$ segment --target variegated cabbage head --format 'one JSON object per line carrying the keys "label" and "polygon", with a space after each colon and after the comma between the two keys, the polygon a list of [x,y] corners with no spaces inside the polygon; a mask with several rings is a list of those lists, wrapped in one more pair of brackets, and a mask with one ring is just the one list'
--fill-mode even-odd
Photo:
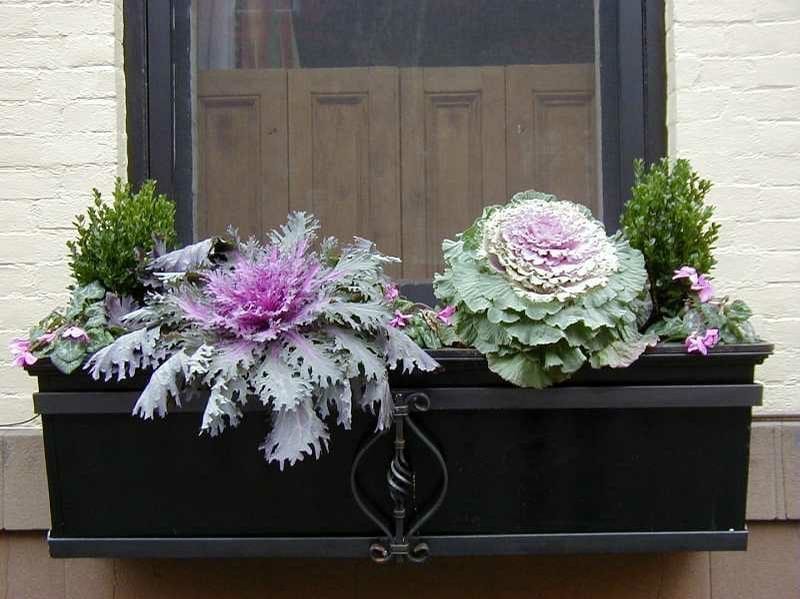
{"label": "variegated cabbage head", "polygon": [[434,284],[438,299],[456,305],[455,326],[461,340],[485,353],[491,369],[505,379],[520,386],[543,387],[564,380],[588,362],[593,367],[626,366],[635,360],[656,338],[639,334],[638,324],[646,320],[649,308],[647,275],[641,253],[631,248],[620,234],[608,237],[602,224],[584,207],[540,192],[528,191],[516,194],[507,205],[487,207],[480,218],[454,241],[444,241],[445,272],[436,276]]}

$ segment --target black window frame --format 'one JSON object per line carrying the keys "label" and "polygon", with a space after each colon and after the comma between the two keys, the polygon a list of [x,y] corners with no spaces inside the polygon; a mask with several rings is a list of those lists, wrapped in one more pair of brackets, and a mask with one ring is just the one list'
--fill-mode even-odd
{"label": "black window frame", "polygon": [[[184,243],[191,243],[193,234],[193,208],[192,151],[177,152],[178,147],[191,148],[190,0],[127,0],[123,3],[128,153],[128,179],[136,184],[150,177],[159,181],[159,189],[176,200],[178,237]],[[666,112],[664,0],[598,0],[601,113],[602,140],[601,145],[603,204],[603,219],[609,231],[617,230],[620,213],[633,182],[633,162],[637,157],[651,163],[666,154]]]}

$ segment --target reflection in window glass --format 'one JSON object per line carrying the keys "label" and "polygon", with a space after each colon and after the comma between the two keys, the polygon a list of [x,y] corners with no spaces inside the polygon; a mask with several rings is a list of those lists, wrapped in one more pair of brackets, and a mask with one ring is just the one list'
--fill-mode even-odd
{"label": "reflection in window glass", "polygon": [[441,241],[471,224],[485,205],[502,202],[519,190],[534,188],[581,202],[599,213],[597,131],[594,56],[594,13],[592,0],[202,0],[194,4],[198,165],[197,234],[222,232],[230,222],[244,233],[259,234],[283,222],[289,210],[308,210],[321,218],[325,234],[347,239],[356,234],[375,240],[383,251],[404,258],[393,275],[413,279],[429,278],[440,267]]}

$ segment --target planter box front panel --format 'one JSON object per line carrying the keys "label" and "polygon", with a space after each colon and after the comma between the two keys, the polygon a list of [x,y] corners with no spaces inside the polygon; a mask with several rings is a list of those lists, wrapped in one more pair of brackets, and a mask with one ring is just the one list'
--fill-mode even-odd
{"label": "planter box front panel", "polygon": [[[410,426],[415,425],[443,454],[448,478],[442,504],[414,535],[442,554],[516,553],[691,549],[742,549],[746,543],[745,514],[751,409],[760,399],[760,387],[752,383],[753,359],[739,357],[740,369],[718,357],[713,380],[706,384],[661,384],[651,378],[651,363],[616,372],[616,385],[602,383],[608,372],[584,385],[567,385],[541,391],[472,384],[493,378],[476,357],[450,353],[443,360],[445,372],[425,378],[397,377],[393,389],[399,393],[425,392],[431,405],[409,412],[404,444],[413,479],[405,498],[409,522],[427,511],[441,492],[445,474],[430,449]],[[267,555],[366,555],[371,541],[386,537],[355,501],[349,478],[360,449],[374,436],[373,416],[358,414],[350,432],[331,426],[331,451],[281,471],[265,462],[257,448],[268,431],[268,413],[253,402],[240,426],[216,438],[197,435],[204,399],[198,398],[163,419],[145,422],[129,415],[139,392],[129,388],[104,388],[79,376],[58,392],[55,376],[43,381],[35,402],[43,417],[52,517],[51,545],[54,555],[186,556]],[[393,430],[365,449],[353,476],[362,500],[390,523],[393,505],[387,485],[387,468],[395,455]],[[692,380],[695,359],[685,356],[666,358],[680,364],[684,379]],[[660,366],[667,381],[679,378],[677,366]]]}

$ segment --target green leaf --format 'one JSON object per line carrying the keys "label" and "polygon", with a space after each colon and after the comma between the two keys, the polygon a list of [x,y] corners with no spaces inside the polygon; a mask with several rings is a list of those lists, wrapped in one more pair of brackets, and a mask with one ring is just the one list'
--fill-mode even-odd
{"label": "green leaf", "polygon": [[511,383],[521,387],[531,387],[540,389],[551,385],[554,381],[548,374],[537,357],[532,356],[524,352],[503,356],[491,353],[486,356],[489,369]]}
{"label": "green leaf", "polygon": [[64,373],[69,374],[81,366],[86,356],[86,346],[82,342],[75,340],[65,339],[58,337],[52,342],[53,348],[50,358],[55,367]]}
{"label": "green leaf", "polygon": [[725,316],[730,320],[740,322],[748,320],[752,315],[752,311],[744,301],[736,299],[725,307],[724,312]]}
{"label": "green leaf", "polygon": [[563,330],[543,323],[533,323],[527,320],[509,325],[505,328],[506,332],[512,337],[519,340],[523,345],[531,347],[541,345],[548,345],[556,343],[565,337]]}

